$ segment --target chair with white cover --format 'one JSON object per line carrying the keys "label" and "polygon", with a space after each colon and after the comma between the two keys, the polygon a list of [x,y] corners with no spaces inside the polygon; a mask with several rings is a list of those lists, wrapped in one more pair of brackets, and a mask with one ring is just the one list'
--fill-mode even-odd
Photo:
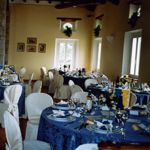
{"label": "chair with white cover", "polygon": [[131,107],[135,105],[137,101],[137,97],[135,93],[131,92],[130,91],[130,96],[129,107]]}
{"label": "chair with white cover", "polygon": [[78,146],[75,150],[99,150],[98,145],[99,144],[95,144],[91,143],[92,144],[83,144]]}
{"label": "chair with white cover", "polygon": [[23,80],[27,70],[26,69],[23,65],[20,69],[18,75],[19,73],[19,77],[21,82],[25,82]]}
{"label": "chair with white cover", "polygon": [[32,81],[34,76],[34,72],[33,72],[29,75],[29,79],[28,84],[24,85],[26,86],[25,89],[25,95],[28,96],[32,91]]}
{"label": "chair with white cover", "polygon": [[41,78],[43,87],[44,86],[48,86],[49,84],[49,77],[48,76],[46,67],[42,66],[40,69],[41,73]]}
{"label": "chair with white cover", "polygon": [[[48,72],[52,72],[53,73],[53,77],[52,79],[52,75],[49,74],[49,78],[50,82],[49,80],[49,86],[48,93],[53,95],[55,93],[55,89],[58,87],[56,86],[57,84],[58,79],[57,79],[59,75],[59,72],[57,70],[53,69],[50,69],[52,70]],[[63,84],[63,83],[62,82],[62,84]]]}
{"label": "chair with white cover", "polygon": [[78,100],[80,103],[86,103],[88,94],[88,92],[77,92],[73,94],[70,99],[74,101]]}
{"label": "chair with white cover", "polygon": [[69,99],[71,95],[70,88],[68,85],[63,85],[64,81],[64,79],[62,75],[56,75],[58,76],[54,76],[54,85],[55,89],[54,98],[59,99]]}
{"label": "chair with white cover", "polygon": [[32,93],[40,93],[41,91],[42,85],[42,81],[40,80],[38,80],[34,83]]}
{"label": "chair with white cover", "polygon": [[39,124],[40,116],[42,112],[44,109],[53,105],[53,100],[51,96],[45,93],[32,93],[28,95],[26,99],[25,103],[28,119],[26,131],[26,139],[37,139],[38,126]]}
{"label": "chair with white cover", "polygon": [[49,70],[48,75],[50,81],[53,80],[54,76],[52,71],[50,71]]}
{"label": "chair with white cover", "polygon": [[74,85],[70,86],[71,95],[72,95],[77,92],[83,92],[83,89],[78,85]]}
{"label": "chair with white cover", "polygon": [[13,114],[19,124],[19,117],[18,106],[18,102],[22,92],[22,86],[18,84],[15,85],[12,85],[7,87],[4,92],[4,102],[2,103],[0,103],[0,122],[2,125],[2,127],[4,127],[3,120],[3,115],[5,110],[7,110],[11,113]]}
{"label": "chair with white cover", "polygon": [[6,150],[50,150],[52,149],[50,145],[49,144],[45,142],[35,140],[33,141],[26,140],[28,141],[22,141],[22,137],[19,125],[17,121],[16,120],[12,114],[11,116],[11,113],[7,111],[4,112],[4,117],[5,131],[7,142],[6,146]]}
{"label": "chair with white cover", "polygon": [[98,81],[95,79],[86,79],[84,85],[85,85],[85,89],[87,89],[87,87],[94,84],[98,84]]}
{"label": "chair with white cover", "polygon": [[75,83],[71,80],[70,79],[68,83],[69,85],[70,86],[75,85]]}

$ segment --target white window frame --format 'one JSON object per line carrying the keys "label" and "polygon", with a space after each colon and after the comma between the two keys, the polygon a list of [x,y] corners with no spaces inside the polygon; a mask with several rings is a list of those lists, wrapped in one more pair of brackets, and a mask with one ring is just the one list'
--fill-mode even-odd
{"label": "white window frame", "polygon": [[[123,52],[122,67],[122,71],[121,75],[130,74],[131,62],[132,46],[132,39],[135,37],[140,37],[142,38],[142,29],[136,29],[138,30],[129,31],[125,33],[124,44]],[[140,71],[140,59],[139,61],[139,73]],[[138,75],[133,75],[138,78],[139,74],[138,72]],[[141,41],[142,44],[142,39]],[[140,48],[141,50],[141,45]]]}
{"label": "white window frame", "polygon": [[55,52],[54,67],[57,68],[60,66],[57,66],[57,62],[58,56],[57,58],[58,54],[58,51],[59,43],[64,42],[74,42],[75,46],[74,44],[74,52],[72,53],[74,53],[73,57],[73,61],[72,64],[71,69],[77,68],[78,66],[79,51],[79,39],[71,39],[57,38],[55,41]]}
{"label": "white window frame", "polygon": [[92,71],[100,71],[101,67],[101,52],[102,42],[102,38],[94,38],[93,41],[92,57],[91,62],[92,66],[91,67]]}
{"label": "white window frame", "polygon": [[141,47],[142,37],[138,35],[139,36],[135,35],[135,37],[133,34],[132,41],[132,47],[131,54],[130,69],[130,74],[132,75],[139,76],[139,69],[140,61]]}

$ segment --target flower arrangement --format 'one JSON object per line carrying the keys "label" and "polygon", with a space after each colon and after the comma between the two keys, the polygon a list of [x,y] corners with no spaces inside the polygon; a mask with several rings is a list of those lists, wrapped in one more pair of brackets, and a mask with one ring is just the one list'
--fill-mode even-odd
{"label": "flower arrangement", "polygon": [[64,32],[66,36],[70,37],[72,34],[72,28],[68,26],[65,26],[67,27],[63,30],[63,34]]}
{"label": "flower arrangement", "polygon": [[138,12],[134,12],[129,20],[129,24],[131,24],[131,27],[134,28],[138,19]]}
{"label": "flower arrangement", "polygon": [[95,37],[98,37],[100,33],[101,30],[100,25],[97,25],[94,29],[94,33]]}

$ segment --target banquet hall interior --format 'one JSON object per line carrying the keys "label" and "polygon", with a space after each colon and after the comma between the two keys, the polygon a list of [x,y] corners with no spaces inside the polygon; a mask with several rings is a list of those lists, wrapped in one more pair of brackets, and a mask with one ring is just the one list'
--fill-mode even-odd
{"label": "banquet hall interior", "polygon": [[[21,129],[21,140],[36,140],[38,146],[43,144],[43,150],[51,149],[55,150],[90,150],[107,149],[107,144],[113,150],[146,150],[150,149],[150,71],[149,67],[150,49],[149,41],[150,37],[150,15],[149,11],[150,7],[150,0],[0,0],[0,125],[0,150],[8,149],[13,150],[13,140],[8,140],[10,136],[9,131],[8,119],[17,124],[18,128],[13,130]],[[32,149],[21,141],[21,146],[16,150],[28,149]],[[134,96],[135,101],[131,101]],[[80,92],[79,96],[75,97]],[[49,102],[46,102],[47,98]]]}

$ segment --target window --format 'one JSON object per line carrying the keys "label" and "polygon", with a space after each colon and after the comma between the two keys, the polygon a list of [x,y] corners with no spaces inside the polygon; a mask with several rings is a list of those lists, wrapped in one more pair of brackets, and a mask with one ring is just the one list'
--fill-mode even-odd
{"label": "window", "polygon": [[131,75],[135,75],[138,76],[139,75],[139,71],[140,57],[141,43],[141,37],[136,37],[132,38],[132,47],[131,60],[130,69],[130,73]]}
{"label": "window", "polygon": [[142,34],[142,29],[139,29],[137,30],[130,31],[125,33],[124,45],[123,56],[122,71],[122,75],[128,74],[139,77],[140,58],[141,50]]}
{"label": "window", "polygon": [[55,60],[54,64],[56,68],[59,68],[65,66],[63,65],[70,66],[71,69],[76,67],[76,58],[78,46],[78,40],[74,39],[56,39],[56,45],[55,56]]}
{"label": "window", "polygon": [[92,58],[92,70],[96,71],[100,71],[100,67],[101,57],[101,51],[102,39],[100,38],[95,38],[93,43]]}

